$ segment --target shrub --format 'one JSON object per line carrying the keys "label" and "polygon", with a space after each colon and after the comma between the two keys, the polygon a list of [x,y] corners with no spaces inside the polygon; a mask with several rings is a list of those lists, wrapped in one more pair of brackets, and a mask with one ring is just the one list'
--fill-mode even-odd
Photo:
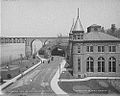
{"label": "shrub", "polygon": [[9,79],[12,78],[11,74],[7,74],[7,78]]}
{"label": "shrub", "polygon": [[33,59],[37,58],[36,57],[35,53],[33,56]]}
{"label": "shrub", "polygon": [[0,78],[0,83],[3,83],[3,78]]}

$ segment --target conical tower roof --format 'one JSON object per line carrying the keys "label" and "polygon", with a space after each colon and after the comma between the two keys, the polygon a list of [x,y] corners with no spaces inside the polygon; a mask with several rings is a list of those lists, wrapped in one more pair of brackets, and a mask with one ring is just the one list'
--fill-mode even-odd
{"label": "conical tower roof", "polygon": [[71,35],[74,27],[74,17],[73,19],[73,23],[70,30],[70,33]]}
{"label": "conical tower roof", "polygon": [[78,9],[78,15],[74,26],[73,31],[84,31],[81,23],[79,17],[79,7]]}

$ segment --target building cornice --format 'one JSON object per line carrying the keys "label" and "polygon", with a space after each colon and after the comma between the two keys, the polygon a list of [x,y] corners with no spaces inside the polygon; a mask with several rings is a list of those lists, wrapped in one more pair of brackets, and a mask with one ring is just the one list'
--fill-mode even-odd
{"label": "building cornice", "polygon": [[105,42],[110,43],[116,42],[120,43],[120,40],[98,40],[100,41],[96,40],[70,40],[70,42],[77,43],[107,43]]}

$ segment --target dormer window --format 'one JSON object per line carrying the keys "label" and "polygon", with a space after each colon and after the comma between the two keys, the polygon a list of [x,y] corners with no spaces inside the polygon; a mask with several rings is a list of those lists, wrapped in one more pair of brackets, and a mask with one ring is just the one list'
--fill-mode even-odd
{"label": "dormer window", "polygon": [[98,28],[96,27],[95,26],[94,31],[98,31]]}
{"label": "dormer window", "polygon": [[94,24],[92,25],[87,28],[87,32],[89,33],[90,32],[97,32],[101,31],[101,26]]}

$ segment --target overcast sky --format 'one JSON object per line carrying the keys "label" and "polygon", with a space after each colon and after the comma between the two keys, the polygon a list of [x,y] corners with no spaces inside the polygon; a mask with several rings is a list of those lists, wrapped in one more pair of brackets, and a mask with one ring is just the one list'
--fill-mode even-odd
{"label": "overcast sky", "polygon": [[116,24],[116,27],[120,28],[120,0],[2,0],[2,4],[1,9],[2,7],[1,14],[1,28],[2,36],[41,36],[39,37],[45,36],[43,37],[50,36],[57,36],[57,34],[62,33],[63,35],[67,35],[69,32],[72,25],[73,19],[74,17],[76,20],[77,14],[77,8],[80,8],[80,19],[82,24],[85,31],[87,27],[93,24],[97,24],[102,26],[106,28],[110,28],[111,24]]}

